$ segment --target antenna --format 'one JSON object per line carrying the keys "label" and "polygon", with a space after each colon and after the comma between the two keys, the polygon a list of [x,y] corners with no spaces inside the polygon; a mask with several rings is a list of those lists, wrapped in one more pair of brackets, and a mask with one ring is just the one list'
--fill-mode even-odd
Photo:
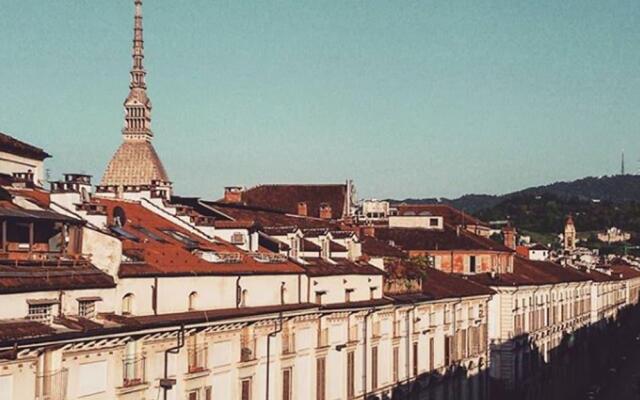
{"label": "antenna", "polygon": [[622,150],[621,159],[621,175],[625,175],[625,162],[624,153],[624,149]]}

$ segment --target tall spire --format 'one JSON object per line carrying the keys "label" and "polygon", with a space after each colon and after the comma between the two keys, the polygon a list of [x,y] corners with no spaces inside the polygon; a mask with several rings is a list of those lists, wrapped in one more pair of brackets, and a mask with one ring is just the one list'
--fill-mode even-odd
{"label": "tall spire", "polygon": [[150,140],[153,135],[150,128],[151,118],[151,102],[146,93],[146,84],[145,80],[146,72],[143,65],[144,53],[143,28],[142,21],[142,0],[134,0],[135,7],[132,57],[133,61],[130,73],[131,77],[130,87],[130,91],[124,103],[125,111],[125,125],[123,131],[125,139],[134,140]]}
{"label": "tall spire", "polygon": [[124,140],[110,161],[103,176],[101,186],[129,186],[152,185],[156,182],[169,182],[167,174],[158,155],[151,142],[153,135],[150,127],[151,119],[151,102],[147,96],[145,79],[146,73],[143,64],[144,54],[142,16],[142,0],[134,0],[135,9],[133,45],[132,54],[133,62],[130,74],[131,78],[129,94],[124,102],[125,114],[125,124],[122,132]]}

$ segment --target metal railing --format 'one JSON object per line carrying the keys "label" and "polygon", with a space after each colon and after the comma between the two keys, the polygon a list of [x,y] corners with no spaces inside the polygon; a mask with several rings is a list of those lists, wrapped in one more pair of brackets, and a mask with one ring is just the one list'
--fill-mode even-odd
{"label": "metal railing", "polygon": [[126,387],[133,386],[145,383],[145,361],[146,361],[144,356],[126,356],[123,360],[123,386]]}
{"label": "metal railing", "polygon": [[68,377],[68,370],[65,368],[54,371],[50,371],[36,377],[36,400],[66,400],[67,385]]}
{"label": "metal railing", "polygon": [[188,362],[188,373],[192,373],[199,372],[207,370],[208,366],[208,346],[205,344],[201,345],[192,345],[187,348]]}

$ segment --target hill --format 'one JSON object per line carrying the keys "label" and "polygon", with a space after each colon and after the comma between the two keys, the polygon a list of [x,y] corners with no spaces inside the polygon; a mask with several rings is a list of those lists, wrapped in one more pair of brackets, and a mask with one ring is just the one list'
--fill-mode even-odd
{"label": "hill", "polygon": [[557,182],[547,185],[527,188],[519,191],[502,195],[468,194],[456,199],[436,198],[421,199],[389,200],[393,202],[405,202],[411,204],[431,204],[439,202],[450,204],[457,208],[473,213],[477,213],[497,206],[508,199],[523,196],[553,195],[559,200],[590,202],[600,202],[616,204],[621,204],[629,202],[640,202],[640,175],[614,175],[616,176],[588,177],[568,182]]}

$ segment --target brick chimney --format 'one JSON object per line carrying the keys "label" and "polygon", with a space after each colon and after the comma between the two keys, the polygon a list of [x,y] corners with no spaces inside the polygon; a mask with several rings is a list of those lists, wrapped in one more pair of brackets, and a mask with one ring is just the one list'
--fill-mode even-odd
{"label": "brick chimney", "polygon": [[515,250],[516,248],[516,229],[509,223],[508,225],[504,227],[502,231],[503,235],[504,243],[505,246],[511,248],[509,249]]}
{"label": "brick chimney", "polygon": [[297,214],[303,216],[308,216],[308,210],[307,203],[305,202],[299,202],[297,206]]}
{"label": "brick chimney", "polygon": [[224,202],[229,203],[241,203],[242,201],[242,196],[244,189],[243,187],[239,186],[228,186],[230,187],[225,187],[224,196]]}
{"label": "brick chimney", "polygon": [[319,210],[319,214],[320,218],[325,219],[331,219],[332,217],[332,208],[330,204],[326,203],[321,203],[320,206]]}

